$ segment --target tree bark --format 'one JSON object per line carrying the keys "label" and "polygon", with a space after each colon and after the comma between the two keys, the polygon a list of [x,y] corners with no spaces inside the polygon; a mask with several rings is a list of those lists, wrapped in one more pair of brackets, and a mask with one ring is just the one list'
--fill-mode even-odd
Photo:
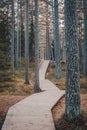
{"label": "tree bark", "polygon": [[83,63],[84,71],[84,75],[87,76],[87,0],[83,0],[84,12],[84,42],[83,53],[84,51],[83,56]]}
{"label": "tree bark", "polygon": [[29,73],[28,75],[29,67],[29,0],[26,0],[25,3],[25,84],[29,84]]}
{"label": "tree bark", "polygon": [[59,1],[55,0],[53,2],[53,24],[54,38],[54,53],[55,57],[56,69],[56,73],[55,71],[56,78],[61,78],[61,69],[60,56],[60,48],[59,35],[59,31],[58,18],[58,2]]}
{"label": "tree bark", "polygon": [[12,34],[11,47],[11,73],[14,74],[14,20],[15,22],[14,13],[14,1],[12,0]]}
{"label": "tree bark", "polygon": [[80,73],[83,73],[83,46],[84,42],[83,33],[84,28],[83,25],[84,20],[83,19],[83,0],[79,0],[81,1],[78,1],[77,5],[77,9],[78,17],[77,16],[78,20],[77,18],[78,28],[78,40],[79,50],[79,54],[80,60],[79,58],[80,68]]}
{"label": "tree bark", "polygon": [[79,54],[78,49],[77,32],[77,21],[76,17],[77,19],[76,10],[76,0],[65,0],[65,32],[66,48],[66,99],[65,114],[65,118],[69,121],[73,120],[79,116],[80,114],[80,83],[79,66]]}
{"label": "tree bark", "polygon": [[34,31],[35,35],[34,33],[35,39],[35,79],[34,90],[35,94],[36,92],[40,92],[41,91],[39,85],[39,46],[38,41],[39,43],[38,32],[38,0],[34,0],[35,4],[35,18]]}
{"label": "tree bark", "polygon": [[20,60],[20,72],[21,70],[21,50],[22,38],[22,1],[20,0],[20,43],[19,41],[20,45],[20,50],[19,54]]}
{"label": "tree bark", "polygon": [[50,47],[50,43],[49,30],[49,21],[48,17],[49,19],[48,10],[48,5],[46,5],[46,60],[50,60],[51,58],[50,50],[51,52]]}
{"label": "tree bark", "polygon": [[18,61],[19,58],[19,54],[18,56],[19,52],[18,54],[19,48],[19,0],[17,2],[17,37],[16,50],[16,69],[18,70],[19,59]]}

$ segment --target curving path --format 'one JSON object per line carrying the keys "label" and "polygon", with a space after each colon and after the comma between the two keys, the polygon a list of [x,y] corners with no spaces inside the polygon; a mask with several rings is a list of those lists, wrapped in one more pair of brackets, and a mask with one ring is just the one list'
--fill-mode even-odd
{"label": "curving path", "polygon": [[40,93],[34,94],[28,97],[11,107],[8,112],[3,126],[2,129],[3,130],[55,130],[55,127],[53,121],[51,110],[52,108],[59,99],[64,95],[64,91],[60,91],[53,83],[46,79],[45,80],[45,75],[47,68],[49,64],[49,61],[43,61],[42,66],[41,64],[39,72],[40,80],[40,88],[45,91]]}

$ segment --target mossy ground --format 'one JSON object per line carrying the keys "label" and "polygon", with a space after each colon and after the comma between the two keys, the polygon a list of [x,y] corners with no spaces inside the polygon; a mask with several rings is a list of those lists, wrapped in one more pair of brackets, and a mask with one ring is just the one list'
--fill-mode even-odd
{"label": "mossy ground", "polygon": [[[31,94],[33,89],[34,74],[34,63],[30,63],[29,73],[29,77],[30,83],[29,85],[23,83],[26,81],[24,81],[25,77],[25,72],[24,67],[21,67],[21,71],[20,68],[18,72],[16,69],[14,75],[11,75],[11,74],[10,70],[0,71],[0,95],[22,95],[20,96],[24,95],[23,96],[27,95],[26,96]],[[23,66],[23,63],[22,64]]]}

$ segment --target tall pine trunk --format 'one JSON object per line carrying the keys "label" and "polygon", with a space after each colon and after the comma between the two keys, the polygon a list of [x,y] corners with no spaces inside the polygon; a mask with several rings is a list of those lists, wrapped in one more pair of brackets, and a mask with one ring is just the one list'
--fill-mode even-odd
{"label": "tall pine trunk", "polygon": [[84,71],[84,75],[87,76],[87,0],[83,0],[84,12],[84,42],[83,53],[84,51],[83,58],[83,63]]}
{"label": "tall pine trunk", "polygon": [[59,30],[58,17],[58,0],[54,0],[53,3],[53,24],[54,38],[54,51],[55,59],[56,69],[56,73],[55,71],[56,78],[61,78],[61,68],[60,55],[60,48],[59,35]]}
{"label": "tall pine trunk", "polygon": [[77,21],[76,17],[77,19],[76,10],[76,0],[65,0],[65,32],[66,48],[66,98],[65,115],[66,119],[69,121],[76,119],[80,114],[80,83],[79,66],[79,54],[78,49],[77,32]]}
{"label": "tall pine trunk", "polygon": [[80,68],[80,73],[83,73],[83,41],[84,43],[83,36],[83,27],[84,29],[83,24],[83,20],[84,22],[83,17],[83,0],[79,0],[81,1],[78,1],[77,6],[77,14],[78,18],[77,16],[78,20],[77,18],[78,28],[78,40],[79,50],[79,54],[80,60],[79,58]]}
{"label": "tall pine trunk", "polygon": [[18,58],[19,59],[18,55],[19,47],[19,0],[17,0],[17,37],[16,50],[16,68],[18,71],[18,63],[19,65],[18,61],[19,62]]}
{"label": "tall pine trunk", "polygon": [[51,56],[50,51],[50,43],[49,30],[49,20],[48,9],[48,5],[46,5],[46,60],[50,60]]}
{"label": "tall pine trunk", "polygon": [[21,50],[22,38],[22,1],[20,0],[20,43],[19,41],[20,45],[20,50],[19,54],[20,60],[20,72],[21,70]]}
{"label": "tall pine trunk", "polygon": [[35,79],[34,90],[35,94],[36,92],[40,92],[39,83],[39,46],[38,41],[39,43],[38,32],[39,32],[38,29],[38,0],[34,0],[35,4],[35,18],[34,31],[35,35],[34,33],[35,39]]}
{"label": "tall pine trunk", "polygon": [[25,84],[29,84],[29,73],[28,75],[29,67],[29,0],[25,0]]}
{"label": "tall pine trunk", "polygon": [[11,73],[14,74],[14,20],[15,22],[14,14],[14,1],[12,0],[12,32],[10,33],[12,33],[11,46]]}

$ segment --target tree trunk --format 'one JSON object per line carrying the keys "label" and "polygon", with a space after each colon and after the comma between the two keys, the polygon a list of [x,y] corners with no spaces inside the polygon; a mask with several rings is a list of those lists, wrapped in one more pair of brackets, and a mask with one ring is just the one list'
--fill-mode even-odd
{"label": "tree trunk", "polygon": [[12,0],[12,34],[11,47],[11,73],[14,74],[14,20],[15,22],[14,13],[14,1]]}
{"label": "tree trunk", "polygon": [[18,57],[19,45],[19,0],[17,2],[17,37],[16,50],[16,68],[18,71]]}
{"label": "tree trunk", "polygon": [[77,18],[78,28],[78,40],[79,50],[79,54],[80,60],[79,58],[80,68],[80,72],[83,73],[83,46],[84,42],[83,37],[83,29],[84,31],[83,22],[84,22],[83,17],[83,0],[79,0],[81,1],[78,1],[77,5],[77,9],[78,17],[77,16],[78,20]]}
{"label": "tree trunk", "polygon": [[34,61],[34,55],[35,57],[34,51],[35,53],[34,49],[35,51],[34,42],[34,27],[33,14],[33,0],[30,2],[32,2],[31,5],[31,13],[30,22],[31,20],[30,27],[30,31],[29,35],[30,39],[29,38],[30,41],[29,52],[30,58],[30,62],[31,60]]}
{"label": "tree trunk", "polygon": [[60,48],[59,35],[59,31],[58,18],[58,1],[56,0],[54,0],[53,5],[53,24],[54,38],[54,53],[55,57],[56,69],[56,74],[55,72],[56,78],[61,78],[61,69],[60,56]]}
{"label": "tree trunk", "polygon": [[83,59],[83,63],[84,71],[84,75],[87,76],[87,0],[83,0],[84,12],[84,42],[83,53],[84,51],[83,56],[84,56]]}
{"label": "tree trunk", "polygon": [[35,39],[35,79],[34,90],[35,94],[36,92],[40,92],[39,83],[39,46],[38,41],[39,43],[38,36],[38,0],[35,0],[35,18],[34,31],[35,35],[34,33]]}
{"label": "tree trunk", "polygon": [[66,70],[67,68],[66,73],[66,99],[65,114],[65,118],[69,121],[76,119],[80,114],[80,83],[79,66],[79,54],[78,49],[77,32],[77,21],[76,17],[77,19],[76,10],[76,0],[65,0],[65,32],[66,48]]}
{"label": "tree trunk", "polygon": [[50,60],[51,58],[50,49],[50,45],[49,32],[49,22],[48,17],[49,19],[48,10],[48,5],[46,5],[46,60]]}
{"label": "tree trunk", "polygon": [[29,73],[28,75],[29,67],[29,0],[26,0],[25,3],[25,83],[28,84],[29,84]]}
{"label": "tree trunk", "polygon": [[20,61],[20,72],[21,70],[21,49],[22,37],[22,1],[20,0],[20,55],[19,53]]}

